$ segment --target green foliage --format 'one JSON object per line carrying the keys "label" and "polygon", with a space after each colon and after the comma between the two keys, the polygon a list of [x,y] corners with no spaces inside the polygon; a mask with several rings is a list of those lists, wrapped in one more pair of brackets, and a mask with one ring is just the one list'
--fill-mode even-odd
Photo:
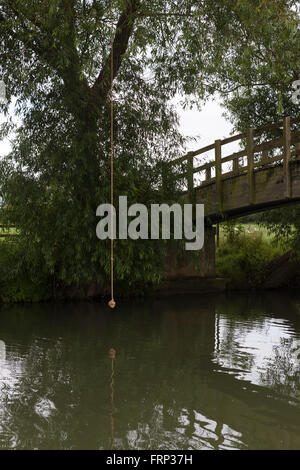
{"label": "green foliage", "polygon": [[298,203],[272,210],[258,215],[257,220],[260,225],[266,227],[271,235],[272,234],[276,243],[286,250],[292,250],[295,257],[300,258],[300,204]]}
{"label": "green foliage", "polygon": [[19,242],[7,241],[0,241],[0,301],[5,302],[28,302],[46,300],[52,297],[52,286],[51,279],[41,263],[39,265],[29,264],[26,254],[26,247],[22,246]]}
{"label": "green foliage", "polygon": [[234,238],[225,240],[217,250],[216,262],[218,275],[225,278],[228,283],[228,288],[233,289],[240,289],[259,288],[263,283],[268,272],[269,263],[283,252],[269,241],[264,240],[261,233],[255,233],[247,234],[241,231],[235,234]]}
{"label": "green foliage", "polygon": [[235,222],[236,221],[232,219],[227,221],[222,224],[222,230],[224,234],[225,238],[228,243],[234,243],[234,242],[239,240],[240,236],[244,231],[244,229],[242,225]]}
{"label": "green foliage", "polygon": [[[109,4],[106,0],[91,1],[73,0],[68,1],[2,0],[0,8],[0,71],[7,86],[8,104],[2,104],[0,109],[7,114],[11,99],[16,98],[15,112],[21,123],[15,131],[12,153],[0,162],[0,196],[2,200],[1,218],[15,226],[19,232],[19,242],[26,252],[26,276],[35,277],[39,266],[46,275],[68,285],[94,281],[107,282],[110,271],[109,243],[99,241],[95,234],[97,205],[109,201],[110,115],[109,111],[111,26]],[[233,88],[260,82],[274,83],[274,73],[283,78],[287,88],[298,60],[296,0],[238,0],[217,1],[213,0],[169,0],[163,3],[157,0],[114,0],[113,7],[115,41],[114,56],[115,74],[114,85],[115,107],[114,131],[115,139],[115,194],[128,195],[128,204],[136,202],[147,204],[177,201],[178,186],[170,170],[168,176],[169,184],[164,192],[160,192],[162,164],[182,154],[186,140],[178,133],[178,117],[170,102],[178,93],[185,96],[185,104],[193,102],[198,105],[215,92],[227,93]],[[131,292],[142,283],[158,282],[162,273],[165,244],[155,241],[116,241],[115,273],[117,280]],[[2,138],[13,128],[8,121],[0,132]],[[22,257],[18,264],[23,266],[23,252],[17,249],[14,255]]]}

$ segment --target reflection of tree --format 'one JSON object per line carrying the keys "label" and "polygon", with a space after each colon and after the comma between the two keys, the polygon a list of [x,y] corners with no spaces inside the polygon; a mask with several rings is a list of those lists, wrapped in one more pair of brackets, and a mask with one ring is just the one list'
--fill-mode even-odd
{"label": "reflection of tree", "polygon": [[139,423],[138,428],[127,432],[127,447],[138,449],[157,449],[161,450],[180,449],[191,449],[196,450],[228,448],[243,449],[247,446],[241,441],[242,435],[228,426],[210,419],[194,410],[189,410],[185,408],[180,409],[176,403],[174,408],[168,407],[162,404],[155,404],[149,423]]}
{"label": "reflection of tree", "polygon": [[294,353],[295,351],[295,343],[293,338],[280,338],[280,346],[273,346],[274,355],[273,359],[265,371],[260,374],[261,383],[271,388],[284,397],[293,397],[299,399],[300,397],[300,391],[299,387],[300,381],[300,376],[299,363]]}
{"label": "reflection of tree", "polygon": [[[70,405],[75,407],[78,403],[78,397],[76,398],[72,392],[70,364],[64,358],[62,341],[59,340],[53,343],[41,345],[39,341],[34,341],[27,350],[25,358],[10,358],[10,364],[12,375],[1,395],[1,407],[3,411],[1,419],[3,428],[8,430],[12,446],[29,448],[42,447],[52,447],[51,442],[63,442],[68,434],[68,422],[70,418]],[[57,395],[59,395],[61,403],[64,401],[65,410],[63,414],[57,406]],[[7,436],[0,434],[0,443],[4,448],[7,444]],[[18,374],[13,373],[18,365]],[[14,380],[17,374],[19,380]]]}
{"label": "reflection of tree", "polygon": [[240,371],[239,376],[250,379],[259,384],[261,373],[258,368],[266,366],[261,361],[265,363],[276,360],[273,353],[267,352],[265,357],[263,357],[263,351],[258,355],[254,344],[253,353],[251,347],[248,343],[249,334],[261,341],[265,340],[266,346],[270,341],[269,333],[270,327],[276,324],[276,317],[282,322],[286,315],[287,310],[290,313],[288,323],[299,328],[299,305],[296,298],[291,295],[286,296],[282,294],[272,293],[264,293],[255,295],[230,295],[217,307],[216,312],[217,323],[219,332],[217,332],[218,344],[215,350],[215,361],[220,365],[229,369],[235,369]]}
{"label": "reflection of tree", "polygon": [[228,294],[216,308],[216,316],[218,319],[218,349],[215,353],[216,359],[220,364],[232,369],[251,370],[254,365],[254,357],[249,350],[243,352],[242,347],[247,345],[246,337],[249,333],[249,327],[253,331],[261,332],[266,329],[265,306],[262,298],[247,294],[237,295]]}
{"label": "reflection of tree", "polygon": [[[236,370],[250,371],[254,367],[255,361],[254,355],[249,350],[243,351],[241,347],[246,345],[246,335],[243,328],[237,322],[229,321],[222,315],[216,312],[216,316],[218,316],[218,320],[217,324],[218,330],[218,348],[215,350],[214,359],[217,363],[229,369]],[[254,329],[256,329],[255,324],[254,325]]]}
{"label": "reflection of tree", "polygon": [[110,414],[111,424],[111,449],[114,449],[115,444],[114,437],[114,429],[115,425],[114,420],[115,409],[114,400],[114,375],[115,373],[114,368],[114,364],[116,353],[115,349],[111,348],[110,347],[109,353],[109,357],[111,360],[111,375],[110,379],[111,379],[110,383],[111,395],[111,410]]}

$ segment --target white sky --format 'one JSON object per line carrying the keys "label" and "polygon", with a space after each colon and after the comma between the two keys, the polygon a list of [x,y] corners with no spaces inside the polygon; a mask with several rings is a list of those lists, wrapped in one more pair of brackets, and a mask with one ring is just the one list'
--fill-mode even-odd
{"label": "white sky", "polygon": [[221,115],[224,111],[216,100],[210,100],[202,109],[200,112],[196,109],[190,110],[186,110],[180,109],[180,129],[183,134],[189,136],[199,136],[196,142],[191,142],[189,146],[188,150],[194,150],[203,147],[212,143],[217,139],[221,139],[229,136],[229,135],[232,130],[232,125]]}
{"label": "white sky", "polygon": [[[179,106],[180,124],[180,129],[182,134],[189,137],[197,137],[197,140],[189,143],[186,150],[196,150],[211,144],[218,139],[223,139],[230,136],[233,128],[232,124],[222,116],[224,109],[219,104],[218,100],[209,100],[200,112],[196,108],[191,110],[184,110]],[[208,161],[214,160],[214,149],[194,158],[194,166],[199,166]],[[222,156],[225,157],[239,150],[239,145],[240,141],[236,141],[222,147]],[[194,173],[194,183],[199,184],[204,177],[204,173]],[[222,166],[225,172],[231,170],[231,164],[227,163]],[[214,176],[214,169],[212,169],[212,176]]]}

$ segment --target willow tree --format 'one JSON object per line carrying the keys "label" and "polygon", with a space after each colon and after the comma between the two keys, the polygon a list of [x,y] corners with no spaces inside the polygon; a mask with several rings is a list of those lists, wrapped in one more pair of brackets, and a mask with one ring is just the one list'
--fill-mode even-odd
{"label": "willow tree", "polygon": [[[46,0],[2,0],[0,8],[0,60],[2,77],[7,85],[8,102],[2,105],[2,111],[8,112],[9,103],[15,99],[15,112],[21,123],[15,131],[12,152],[1,163],[2,218],[6,218],[19,229],[18,246],[27,246],[22,252],[28,270],[51,273],[59,280],[68,283],[105,279],[109,269],[109,247],[95,238],[96,206],[108,199],[109,181],[109,110],[111,43],[113,37],[113,68],[116,109],[115,121],[116,171],[116,193],[128,195],[129,201],[149,203],[162,198],[158,191],[161,163],[180,154],[185,141],[178,131],[178,116],[170,101],[179,94],[185,104],[199,104],[217,91],[225,94],[242,86],[273,81],[274,67],[285,69],[297,56],[295,38],[297,34],[297,1],[281,0],[165,0]],[[161,272],[164,246],[159,241],[117,241],[116,277],[128,285],[138,282],[158,280]],[[2,130],[2,136],[13,130],[9,119]],[[280,53],[281,63],[274,63],[273,56]]]}

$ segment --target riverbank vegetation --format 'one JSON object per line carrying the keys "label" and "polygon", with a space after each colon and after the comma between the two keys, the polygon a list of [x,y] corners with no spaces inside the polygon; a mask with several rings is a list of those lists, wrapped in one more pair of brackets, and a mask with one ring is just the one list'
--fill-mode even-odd
{"label": "riverbank vegetation", "polygon": [[284,249],[274,243],[273,237],[269,235],[267,231],[262,229],[256,224],[241,224],[229,223],[221,226],[220,243],[216,253],[216,263],[217,275],[226,279],[228,289],[248,289],[261,288],[268,274],[268,270],[270,263],[283,254]]}
{"label": "riverbank vegetation", "polygon": [[[297,261],[299,257],[298,250],[293,248],[298,230],[292,223],[288,223],[285,231],[282,225],[280,231],[276,224],[268,225],[263,216],[256,216],[251,218],[240,221],[230,221],[220,224],[220,230],[219,245],[216,251],[216,263],[217,275],[226,279],[227,290],[263,289],[270,273],[270,267],[287,252],[291,252],[291,258]],[[5,302],[33,302],[56,299],[61,300],[72,297],[81,298],[103,296],[107,291],[108,286],[103,283],[89,284],[87,291],[84,284],[70,286],[59,281],[45,264],[40,261],[42,257],[34,257],[28,246],[23,244],[22,238],[17,236],[12,232],[10,237],[0,238],[0,301]],[[152,282],[144,282],[136,285],[135,294],[143,294],[151,289]],[[128,288],[118,282],[118,294],[128,295]],[[291,287],[296,286],[292,278]],[[289,211],[299,210],[294,207]]]}
{"label": "riverbank vegetation", "polygon": [[[216,260],[217,274],[227,280],[227,289],[255,289],[264,288],[267,284],[267,280],[277,260],[285,254],[288,254],[287,262],[293,262],[296,266],[299,262],[299,269],[295,269],[295,275],[290,285],[296,287],[300,270],[299,242],[300,238],[299,213],[300,203],[244,218],[239,221],[231,220],[220,225],[219,247],[217,247]],[[282,279],[283,285],[287,286]]]}

